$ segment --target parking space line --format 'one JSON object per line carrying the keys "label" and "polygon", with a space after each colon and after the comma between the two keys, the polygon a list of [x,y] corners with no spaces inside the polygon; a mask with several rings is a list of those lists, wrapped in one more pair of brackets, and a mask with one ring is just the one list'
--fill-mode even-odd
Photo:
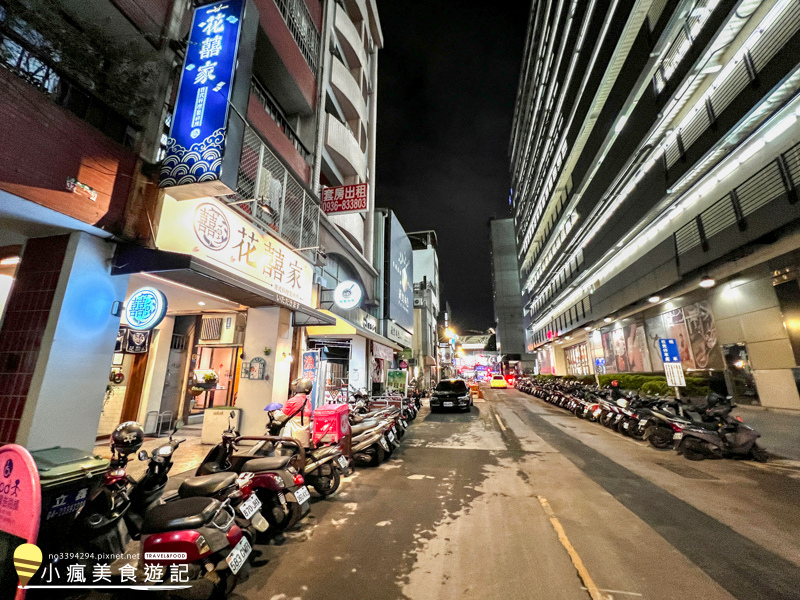
{"label": "parking space line", "polygon": [[497,413],[494,413],[494,415],[497,421],[503,432],[507,431],[507,430]]}
{"label": "parking space line", "polygon": [[562,526],[548,502],[547,499],[541,496],[537,496],[557,535],[559,540],[569,554],[570,558],[586,588],[592,600],[606,600],[594,582],[577,552],[568,539]]}

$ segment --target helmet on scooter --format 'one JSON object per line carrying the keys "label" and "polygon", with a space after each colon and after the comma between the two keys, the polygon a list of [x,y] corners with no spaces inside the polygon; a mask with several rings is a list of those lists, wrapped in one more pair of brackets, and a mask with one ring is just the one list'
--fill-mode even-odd
{"label": "helmet on scooter", "polygon": [[618,387],[619,385],[619,384],[618,380],[612,380],[611,382],[611,386],[614,387]]}
{"label": "helmet on scooter", "polygon": [[137,452],[142,445],[144,437],[144,433],[142,428],[136,421],[128,421],[117,426],[111,435],[111,447],[121,455],[127,455]]}
{"label": "helmet on scooter", "polygon": [[295,394],[307,394],[312,391],[313,383],[310,379],[306,378],[300,378],[295,380],[291,384],[292,392]]}

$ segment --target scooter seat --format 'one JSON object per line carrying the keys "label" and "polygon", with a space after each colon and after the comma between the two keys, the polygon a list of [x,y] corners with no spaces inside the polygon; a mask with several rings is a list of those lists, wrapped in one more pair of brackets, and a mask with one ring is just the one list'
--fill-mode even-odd
{"label": "scooter seat", "polygon": [[287,467],[293,457],[291,454],[286,456],[262,457],[253,459],[243,463],[238,472],[255,472],[281,470]]}
{"label": "scooter seat", "polygon": [[179,497],[186,498],[201,496],[211,496],[224,489],[235,484],[237,478],[236,474],[230,473],[217,473],[215,474],[206,475],[189,478],[182,483],[179,489]]}
{"label": "scooter seat", "polygon": [[373,429],[381,423],[377,421],[364,422],[357,424],[351,426],[351,432],[353,436],[357,435],[366,431]]}
{"label": "scooter seat", "polygon": [[154,507],[146,512],[141,530],[143,534],[149,534],[191,529],[197,529],[209,523],[218,510],[220,505],[218,501],[212,498],[195,497],[178,500]]}

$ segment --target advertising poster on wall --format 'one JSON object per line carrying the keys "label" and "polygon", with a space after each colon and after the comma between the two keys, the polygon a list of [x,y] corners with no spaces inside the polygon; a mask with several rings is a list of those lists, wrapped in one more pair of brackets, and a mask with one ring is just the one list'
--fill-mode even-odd
{"label": "advertising poster on wall", "polygon": [[692,353],[689,333],[685,321],[682,309],[677,309],[661,314],[666,332],[666,337],[675,339],[678,345],[681,357],[681,361],[684,369],[692,369],[696,368]]}
{"label": "advertising poster on wall", "polygon": [[629,371],[626,342],[625,341],[625,332],[623,328],[620,327],[612,331],[613,354],[615,371],[620,373],[624,373]]}
{"label": "advertising poster on wall", "polygon": [[625,332],[626,344],[628,355],[628,365],[631,372],[648,372],[652,371],[652,366],[648,349],[644,323],[635,323],[625,327]]}
{"label": "advertising poster on wall", "polygon": [[605,373],[614,373],[618,372],[615,359],[613,341],[611,328],[601,331],[602,346],[605,363]]}
{"label": "advertising poster on wall", "polygon": [[413,332],[414,317],[413,300],[413,277],[412,248],[409,238],[394,213],[391,213],[387,254],[389,280],[388,301],[388,318],[394,321],[408,332]]}
{"label": "advertising poster on wall", "polygon": [[717,336],[716,328],[709,301],[703,301],[683,308],[684,317],[691,345],[692,352],[696,369],[724,369],[723,359]]}
{"label": "advertising poster on wall", "polygon": [[647,343],[653,372],[654,371],[663,371],[664,369],[659,347],[659,339],[668,338],[664,323],[660,315],[646,320],[645,323],[647,338]]}

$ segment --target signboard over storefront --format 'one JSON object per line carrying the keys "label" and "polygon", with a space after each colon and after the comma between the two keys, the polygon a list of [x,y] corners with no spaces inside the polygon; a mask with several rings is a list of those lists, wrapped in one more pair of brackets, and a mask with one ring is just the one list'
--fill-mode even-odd
{"label": "signboard over storefront", "polygon": [[191,255],[243,277],[284,297],[287,305],[296,302],[310,307],[312,301],[313,265],[272,236],[262,232],[241,216],[220,202],[210,198],[183,201],[179,202],[167,195],[164,200],[156,245],[159,249]]}
{"label": "signboard over storefront", "polygon": [[[242,105],[242,85],[249,87],[258,15],[248,15],[256,9],[244,0],[225,0],[196,8],[192,20],[166,154],[162,164],[160,187],[178,187],[172,195],[181,199],[230,193],[235,189],[241,148],[241,118],[236,127],[229,127],[229,106],[233,105],[241,111],[247,108]],[[234,151],[226,155],[229,144]]]}
{"label": "signboard over storefront", "polygon": [[407,331],[413,333],[414,316],[413,299],[413,278],[412,247],[409,238],[394,213],[390,212],[386,254],[388,263],[386,267],[388,272],[389,285],[387,302],[388,308],[388,318]]}
{"label": "signboard over storefront", "polygon": [[359,184],[333,187],[323,188],[321,195],[321,208],[326,214],[333,215],[353,213],[362,213],[368,211],[368,183],[361,183]]}

